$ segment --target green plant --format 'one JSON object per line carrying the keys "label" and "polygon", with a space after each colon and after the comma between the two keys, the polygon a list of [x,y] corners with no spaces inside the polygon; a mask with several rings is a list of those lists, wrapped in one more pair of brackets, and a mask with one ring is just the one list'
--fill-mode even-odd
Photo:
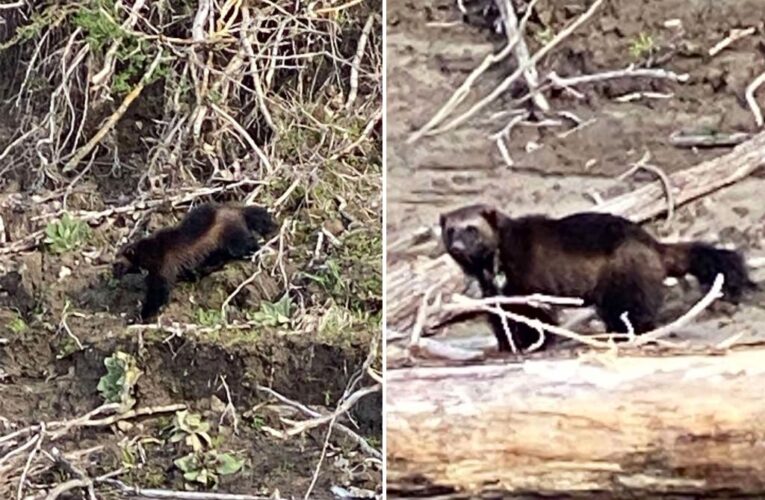
{"label": "green plant", "polygon": [[143,372],[138,368],[136,360],[130,355],[117,350],[112,356],[105,359],[104,364],[107,370],[107,374],[100,378],[97,388],[101,395],[107,402],[120,403],[122,411],[129,409],[135,404],[135,400],[132,396],[135,385]]}
{"label": "green plant", "polygon": [[200,415],[191,413],[187,410],[177,411],[171,430],[170,442],[175,443],[184,440],[186,444],[196,452],[201,451],[204,447],[206,442],[208,446],[212,444],[212,440],[208,432],[210,428],[209,423],[205,422]]}
{"label": "green plant", "polygon": [[240,470],[244,464],[244,460],[237,458],[231,454],[227,453],[219,453],[214,450],[210,450],[204,453],[193,452],[183,457],[176,459],[173,463],[184,473],[183,476],[186,481],[198,483],[204,486],[216,486],[218,482],[218,476],[224,476],[234,474]]}
{"label": "green plant", "polygon": [[63,359],[79,351],[81,347],[77,343],[73,338],[69,336],[64,336],[58,345],[58,351],[56,355],[56,359]]}
{"label": "green plant", "polygon": [[90,237],[91,233],[89,226],[83,221],[71,217],[68,213],[64,213],[61,219],[50,223],[46,226],[45,233],[46,235],[45,242],[54,253],[62,253],[73,250],[79,247]]}
{"label": "green plant", "polygon": [[200,308],[196,310],[196,320],[198,324],[207,327],[212,327],[217,325],[221,323],[222,321],[221,311],[216,309],[204,309]]}
{"label": "green plant", "polygon": [[249,314],[249,319],[263,326],[276,327],[289,324],[292,311],[292,304],[289,297],[286,293],[279,301],[274,303],[264,302],[261,303],[261,309]]}
{"label": "green plant", "polygon": [[543,30],[539,31],[535,34],[535,38],[541,45],[546,45],[552,40],[554,35],[553,31],[551,27],[547,27]]}
{"label": "green plant", "polygon": [[119,23],[103,11],[96,9],[91,10],[87,9],[82,9],[73,16],[73,24],[82,30],[85,34],[85,39],[93,50],[98,51],[102,49],[107,44],[115,40],[121,39],[125,34]]}
{"label": "green plant", "polygon": [[261,416],[255,415],[251,418],[250,422],[250,426],[255,430],[261,430],[265,424],[265,420]]}
{"label": "green plant", "polygon": [[642,59],[652,53],[656,47],[653,38],[649,35],[641,32],[636,39],[631,42],[629,51],[633,58],[638,59]]}
{"label": "green plant", "polygon": [[342,295],[347,291],[347,287],[343,277],[339,263],[335,259],[329,258],[324,264],[320,270],[316,274],[304,273],[306,277],[315,282],[331,294],[336,295]]}
{"label": "green plant", "polygon": [[24,333],[28,328],[27,324],[25,322],[21,317],[17,315],[16,317],[9,322],[7,326],[13,333],[18,334]]}

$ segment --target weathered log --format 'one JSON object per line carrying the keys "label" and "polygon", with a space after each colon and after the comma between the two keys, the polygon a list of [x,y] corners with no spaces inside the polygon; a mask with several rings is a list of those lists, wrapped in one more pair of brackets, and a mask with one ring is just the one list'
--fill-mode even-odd
{"label": "weathered log", "polygon": [[749,349],[718,356],[620,357],[612,363],[587,363],[581,360],[540,360],[511,365],[389,370],[386,377],[387,460],[387,486],[389,497],[415,494],[479,495],[492,491],[516,495],[530,493],[558,498],[593,498],[604,492],[624,498],[652,498],[666,494],[713,496],[722,492],[765,498],[765,349]]}
{"label": "weathered log", "polygon": [[[387,324],[392,330],[407,331],[412,327],[423,297],[427,291],[437,288],[443,294],[464,292],[467,283],[458,266],[445,254],[435,259],[421,259],[413,261],[404,259],[389,261],[386,280]],[[669,176],[676,204],[681,205],[745,178],[765,164],[765,131],[732,149],[729,153]],[[637,222],[642,222],[665,212],[667,208],[664,192],[661,183],[657,181],[626,194],[613,198],[591,209],[595,211],[609,212],[627,217]],[[443,314],[434,308],[424,324],[431,325],[443,321]]]}

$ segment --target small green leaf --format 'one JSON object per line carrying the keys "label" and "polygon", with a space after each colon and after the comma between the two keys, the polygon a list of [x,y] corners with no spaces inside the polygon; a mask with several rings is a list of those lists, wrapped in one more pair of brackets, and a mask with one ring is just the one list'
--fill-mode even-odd
{"label": "small green leaf", "polygon": [[174,463],[180,470],[184,472],[188,472],[196,470],[200,466],[199,461],[195,453],[191,453],[175,460]]}
{"label": "small green leaf", "polygon": [[111,357],[105,358],[104,362],[107,372],[99,381],[97,387],[103,398],[108,402],[120,403],[123,411],[132,407],[136,403],[132,395],[135,386],[142,373],[138,367],[135,359],[128,354],[118,351],[116,351]]}
{"label": "small green leaf", "polygon": [[221,475],[230,475],[239,471],[244,464],[244,460],[235,457],[227,453],[223,453],[218,455],[217,456],[217,461],[216,472]]}
{"label": "small green leaf", "polygon": [[188,481],[198,481],[199,478],[203,471],[198,470],[195,470],[184,473],[184,478]]}
{"label": "small green leaf", "polygon": [[169,440],[172,443],[176,443],[184,439],[185,435],[179,432],[177,433],[172,434]]}

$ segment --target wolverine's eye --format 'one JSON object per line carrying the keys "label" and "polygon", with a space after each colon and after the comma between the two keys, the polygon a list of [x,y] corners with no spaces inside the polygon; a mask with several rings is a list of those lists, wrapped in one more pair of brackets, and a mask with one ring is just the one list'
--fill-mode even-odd
{"label": "wolverine's eye", "polygon": [[477,238],[478,236],[478,231],[477,227],[473,226],[468,226],[465,230],[465,234],[471,238]]}

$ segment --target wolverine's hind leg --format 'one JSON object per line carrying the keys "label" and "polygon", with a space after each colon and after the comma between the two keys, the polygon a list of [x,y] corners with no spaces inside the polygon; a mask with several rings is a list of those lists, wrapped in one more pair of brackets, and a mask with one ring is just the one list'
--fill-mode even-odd
{"label": "wolverine's hind leg", "polygon": [[601,279],[596,295],[595,305],[598,314],[605,324],[608,332],[617,333],[628,333],[627,323],[621,317],[626,312],[627,318],[635,333],[642,333],[655,329],[657,316],[663,300],[662,281],[643,274],[638,269],[613,273]]}
{"label": "wolverine's hind leg", "polygon": [[141,312],[141,319],[144,323],[156,316],[161,308],[169,301],[171,285],[165,278],[157,274],[149,273],[146,278],[145,282],[146,286],[146,293]]}
{"label": "wolverine's hind leg", "polygon": [[[530,326],[525,323],[515,321],[508,319],[507,324],[509,330],[515,347],[520,351],[525,351],[540,340],[540,333],[537,329]],[[543,309],[524,304],[514,304],[510,305],[502,305],[502,310],[533,320],[538,320],[544,323],[551,324],[555,324],[555,318],[551,313]],[[502,319],[496,314],[490,313],[489,319],[494,334],[497,339],[500,352],[511,352],[512,348],[506,334]],[[546,333],[543,344],[539,348],[543,349],[549,345],[552,340],[552,336]]]}

